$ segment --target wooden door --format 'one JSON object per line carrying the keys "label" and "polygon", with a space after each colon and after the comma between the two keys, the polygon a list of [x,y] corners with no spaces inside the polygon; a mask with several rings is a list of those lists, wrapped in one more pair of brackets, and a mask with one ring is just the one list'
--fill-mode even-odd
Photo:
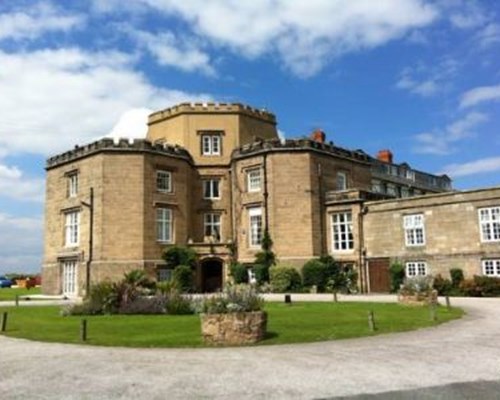
{"label": "wooden door", "polygon": [[375,259],[371,259],[368,261],[369,269],[369,281],[370,293],[390,293],[390,274],[389,276],[390,258],[377,258]]}

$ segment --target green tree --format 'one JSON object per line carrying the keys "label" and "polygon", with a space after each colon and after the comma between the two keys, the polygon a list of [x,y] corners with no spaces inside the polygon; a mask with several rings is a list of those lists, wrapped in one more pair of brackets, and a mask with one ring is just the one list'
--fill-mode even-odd
{"label": "green tree", "polygon": [[165,250],[163,254],[163,258],[166,263],[168,268],[174,268],[180,265],[186,265],[192,268],[195,268],[197,261],[197,256],[196,252],[192,249],[188,247],[182,246],[172,246]]}
{"label": "green tree", "polygon": [[273,242],[267,229],[265,229],[262,236],[261,245],[261,251],[258,252],[255,257],[255,263],[254,268],[258,284],[261,284],[265,282],[269,282],[269,268],[274,265],[276,265],[276,255],[272,250]]}

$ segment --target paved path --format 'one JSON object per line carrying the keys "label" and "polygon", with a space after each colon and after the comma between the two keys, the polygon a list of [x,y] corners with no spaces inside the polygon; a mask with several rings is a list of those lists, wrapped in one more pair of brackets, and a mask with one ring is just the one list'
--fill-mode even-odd
{"label": "paved path", "polygon": [[[500,384],[500,299],[453,299],[454,304],[464,307],[468,314],[463,319],[436,327],[412,332],[358,339],[297,345],[285,345],[221,349],[126,349],[43,343],[0,337],[0,399],[212,399],[299,399],[351,397],[362,399],[446,398],[461,399],[498,399]],[[390,298],[369,296],[370,300],[386,300]]]}

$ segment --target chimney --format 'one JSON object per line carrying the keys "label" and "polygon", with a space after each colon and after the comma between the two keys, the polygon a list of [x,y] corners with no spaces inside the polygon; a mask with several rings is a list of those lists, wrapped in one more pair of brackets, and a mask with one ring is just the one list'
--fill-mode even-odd
{"label": "chimney", "polygon": [[321,130],[319,129],[317,129],[313,131],[310,136],[311,140],[321,143],[325,143],[325,139],[326,137],[325,133]]}
{"label": "chimney", "polygon": [[387,149],[383,149],[385,150],[380,150],[377,155],[377,158],[378,160],[383,162],[392,164],[393,162],[393,155],[391,151]]}

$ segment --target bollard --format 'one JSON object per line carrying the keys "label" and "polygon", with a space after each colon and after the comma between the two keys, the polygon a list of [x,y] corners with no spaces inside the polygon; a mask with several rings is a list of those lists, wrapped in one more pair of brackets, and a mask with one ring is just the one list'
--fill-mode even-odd
{"label": "bollard", "polygon": [[336,304],[338,301],[337,293],[335,290],[333,293],[333,299]]}
{"label": "bollard", "polygon": [[436,304],[434,303],[430,303],[429,306],[430,316],[430,320],[434,322],[435,321],[437,320],[436,309]]}
{"label": "bollard", "polygon": [[284,300],[285,302],[285,304],[287,304],[291,305],[292,301],[291,299],[291,295],[289,294],[285,294]]}
{"label": "bollard", "polygon": [[368,325],[371,332],[374,332],[376,329],[374,317],[374,314],[372,310],[371,309],[368,313]]}
{"label": "bollard", "polygon": [[5,332],[6,331],[7,321],[8,313],[3,311],[0,326],[0,330],[1,332]]}
{"label": "bollard", "polygon": [[448,295],[445,297],[446,305],[447,309],[449,310],[451,308],[450,299]]}
{"label": "bollard", "polygon": [[16,307],[19,306],[19,295],[16,294],[15,299],[15,305]]}
{"label": "bollard", "polygon": [[84,342],[87,340],[87,321],[86,319],[82,319],[80,325],[80,340]]}

